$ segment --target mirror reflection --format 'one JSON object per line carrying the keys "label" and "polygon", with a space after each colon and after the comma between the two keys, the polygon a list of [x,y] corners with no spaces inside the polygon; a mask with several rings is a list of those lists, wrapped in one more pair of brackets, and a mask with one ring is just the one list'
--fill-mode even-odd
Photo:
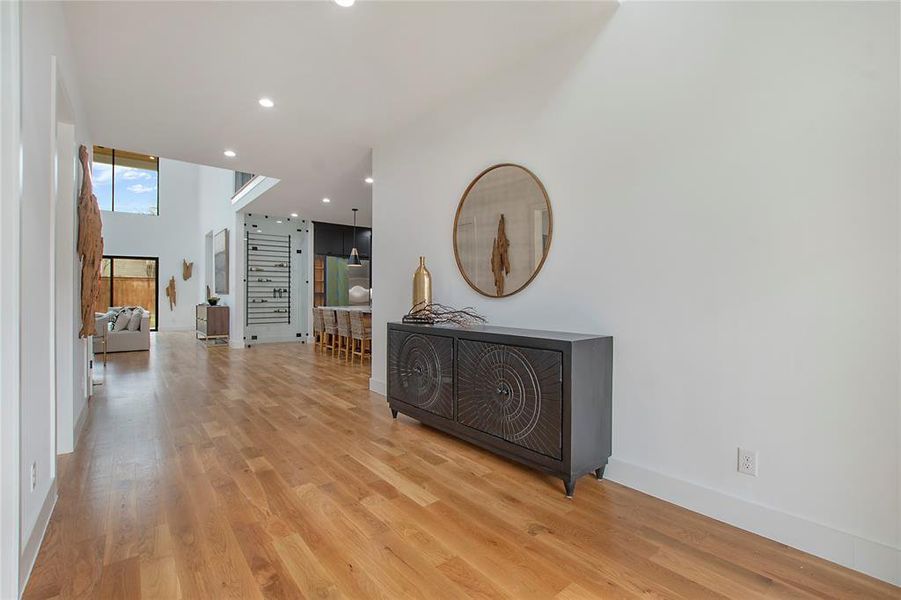
{"label": "mirror reflection", "polygon": [[501,297],[514,294],[528,285],[541,268],[550,246],[552,227],[552,213],[545,189],[536,176],[526,168],[511,163],[491,167],[476,177],[466,190],[458,207],[454,228],[454,245],[457,264],[466,281],[477,291],[486,296]]}

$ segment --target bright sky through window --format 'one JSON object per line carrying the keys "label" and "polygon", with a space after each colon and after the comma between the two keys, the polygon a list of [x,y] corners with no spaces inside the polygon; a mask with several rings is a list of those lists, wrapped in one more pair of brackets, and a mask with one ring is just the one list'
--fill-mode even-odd
{"label": "bright sky through window", "polygon": [[154,215],[158,214],[158,158],[120,150],[116,150],[95,146],[93,170],[94,188],[101,210]]}

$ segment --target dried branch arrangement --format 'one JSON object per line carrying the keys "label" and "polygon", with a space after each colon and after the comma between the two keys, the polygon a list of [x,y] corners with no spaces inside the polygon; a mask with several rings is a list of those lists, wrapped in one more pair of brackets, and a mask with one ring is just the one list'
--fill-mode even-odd
{"label": "dried branch arrangement", "polygon": [[471,307],[466,307],[462,309],[458,309],[437,303],[428,303],[420,302],[413,306],[403,318],[403,323],[422,324],[435,324],[454,325],[462,327],[466,327],[486,323],[486,318]]}

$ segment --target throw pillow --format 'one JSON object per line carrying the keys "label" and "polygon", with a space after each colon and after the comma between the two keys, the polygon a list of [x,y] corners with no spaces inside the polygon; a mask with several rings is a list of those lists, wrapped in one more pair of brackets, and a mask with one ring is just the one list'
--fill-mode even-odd
{"label": "throw pillow", "polygon": [[131,317],[128,321],[128,331],[137,331],[141,326],[141,321],[144,317],[144,308],[136,308],[131,312]]}
{"label": "throw pillow", "polygon": [[113,331],[116,332],[126,331],[131,317],[131,311],[124,309],[118,313],[116,318],[114,327]]}
{"label": "throw pillow", "polygon": [[138,331],[140,327],[144,312],[142,308],[136,308],[132,313],[129,321],[127,327],[128,331]]}

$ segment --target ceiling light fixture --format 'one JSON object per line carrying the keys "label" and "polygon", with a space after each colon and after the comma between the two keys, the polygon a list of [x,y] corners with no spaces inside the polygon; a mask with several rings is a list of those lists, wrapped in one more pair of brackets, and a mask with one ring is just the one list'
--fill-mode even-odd
{"label": "ceiling light fixture", "polygon": [[326,197],[327,198],[323,198],[322,201],[324,203],[330,203],[330,199]]}
{"label": "ceiling light fixture", "polygon": [[355,2],[355,0],[334,0],[337,5],[341,7],[346,8],[353,6]]}
{"label": "ceiling light fixture", "polygon": [[292,213],[289,215],[293,218],[297,218],[299,216],[298,213]]}
{"label": "ceiling light fixture", "polygon": [[274,101],[271,99],[267,97],[261,97],[258,102],[261,106],[265,108],[270,108],[274,107]]}
{"label": "ceiling light fixture", "polygon": [[352,236],[353,246],[348,261],[348,267],[358,267],[362,266],[356,245],[356,216],[358,209],[353,207],[353,238]]}
{"label": "ceiling light fixture", "polygon": [[281,220],[277,220],[276,223],[281,224],[282,222]]}
{"label": "ceiling light fixture", "polygon": [[374,181],[374,179],[370,176],[371,177],[366,177],[364,180],[364,182],[368,184],[372,184]]}
{"label": "ceiling light fixture", "polygon": [[224,152],[224,156],[231,158],[233,158],[237,155],[236,154],[233,150],[225,150]]}

